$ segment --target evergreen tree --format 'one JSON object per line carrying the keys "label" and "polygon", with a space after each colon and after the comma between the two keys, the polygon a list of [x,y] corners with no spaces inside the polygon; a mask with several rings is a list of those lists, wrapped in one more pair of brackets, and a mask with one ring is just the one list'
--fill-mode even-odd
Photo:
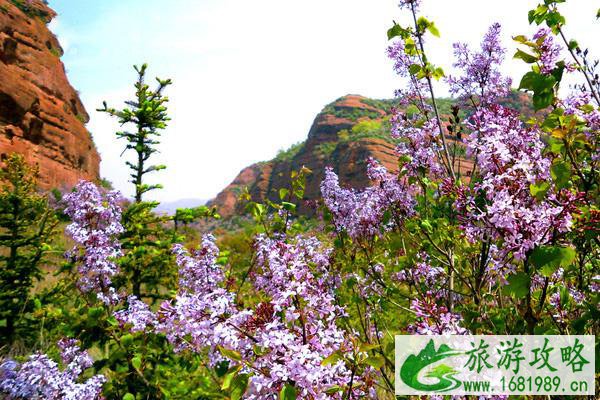
{"label": "evergreen tree", "polygon": [[171,83],[170,79],[163,80],[156,77],[157,85],[153,90],[145,81],[147,65],[143,63],[142,67],[134,66],[138,76],[135,86],[135,99],[125,102],[127,107],[120,109],[110,108],[105,101],[100,111],[115,117],[122,126],[130,125],[134,128],[130,131],[121,131],[116,133],[116,137],[127,140],[123,153],[129,152],[134,154],[134,161],[125,161],[131,172],[131,182],[134,186],[134,200],[123,212],[123,223],[125,232],[122,238],[122,244],[125,254],[120,261],[123,277],[126,281],[119,284],[131,283],[131,292],[139,298],[145,297],[155,299],[159,297],[158,290],[163,286],[168,286],[174,278],[174,272],[171,253],[171,245],[176,239],[174,231],[166,229],[164,225],[170,218],[153,213],[153,211],[159,203],[154,201],[145,201],[144,194],[163,187],[159,184],[148,184],[145,179],[148,174],[165,169],[165,165],[152,165],[150,159],[158,150],[159,140],[169,120],[166,104],[168,99],[163,92]]}
{"label": "evergreen tree", "polygon": [[0,171],[0,338],[2,342],[13,343],[17,336],[24,315],[31,311],[30,293],[34,280],[41,277],[41,266],[47,253],[50,248],[48,244],[51,240],[58,222],[54,212],[49,206],[47,198],[36,192],[38,168],[27,165],[22,155],[12,154],[6,159],[4,168]]}

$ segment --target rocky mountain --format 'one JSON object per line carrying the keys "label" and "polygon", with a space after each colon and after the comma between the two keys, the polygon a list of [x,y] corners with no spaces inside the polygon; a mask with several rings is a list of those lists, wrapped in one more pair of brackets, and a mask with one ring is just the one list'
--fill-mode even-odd
{"label": "rocky mountain", "polygon": [[[299,205],[299,213],[311,214],[310,200],[320,199],[320,184],[323,179],[325,167],[329,166],[333,167],[343,185],[360,189],[369,184],[366,172],[366,158],[373,157],[391,171],[397,170],[398,159],[395,153],[395,144],[389,133],[389,116],[394,100],[376,100],[357,95],[347,95],[326,106],[317,116],[308,134],[307,140],[279,153],[273,160],[257,163],[244,168],[235,179],[208,204],[216,207],[223,217],[229,217],[242,212],[242,204],[237,200],[245,187],[254,201],[261,201],[267,198],[277,201],[278,189],[289,186],[291,171],[306,167],[312,171],[306,182],[305,203]],[[502,102],[512,107],[525,110],[525,114],[533,114],[528,96],[523,93],[514,92]],[[441,99],[439,103],[440,111],[446,122],[454,101],[450,99]],[[461,158],[459,167],[464,172],[468,170],[471,163]]]}
{"label": "rocky mountain", "polygon": [[68,81],[64,66],[60,59],[63,51],[57,39],[46,26],[56,14],[41,0],[0,0],[0,160],[12,152],[23,153],[30,163],[38,163],[40,170],[40,184],[43,189],[70,187],[82,178],[93,180],[98,179],[100,158],[85,124],[89,117],[77,93]]}

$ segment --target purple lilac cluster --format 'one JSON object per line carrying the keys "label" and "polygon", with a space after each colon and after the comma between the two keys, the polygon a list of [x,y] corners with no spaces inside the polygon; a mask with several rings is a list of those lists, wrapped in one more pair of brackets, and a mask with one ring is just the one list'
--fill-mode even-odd
{"label": "purple lilac cluster", "polygon": [[538,46],[540,72],[544,74],[551,74],[556,67],[556,64],[559,60],[562,47],[554,41],[554,37],[550,29],[545,27],[539,29],[533,37],[533,39]]}
{"label": "purple lilac cluster", "polygon": [[[395,94],[399,107],[392,109],[391,124],[391,137],[402,140],[396,149],[399,155],[407,159],[405,166],[411,176],[419,176],[427,173],[433,176],[441,176],[444,170],[439,161],[442,148],[439,126],[431,117],[434,109],[426,102],[430,94],[427,82],[423,79],[418,79],[408,71],[412,65],[422,65],[417,55],[407,55],[405,42],[398,38],[387,50],[388,57],[393,60],[395,73],[407,80],[406,90],[397,90]],[[406,112],[411,107],[416,108],[419,112]]]}
{"label": "purple lilac cluster", "polygon": [[[527,253],[538,245],[546,243],[551,237],[554,231],[565,232],[571,228],[571,216],[568,210],[568,193],[561,193],[561,198],[553,190],[549,190],[547,198],[540,201],[531,195],[530,186],[551,181],[549,173],[550,160],[542,154],[544,144],[538,129],[524,127],[516,112],[498,105],[492,105],[478,111],[470,121],[472,132],[467,141],[467,156],[475,158],[481,179],[470,192],[462,191],[456,203],[463,216],[462,228],[470,241],[489,241],[501,243],[496,247],[492,247],[492,255],[495,263],[494,268],[510,267],[508,260],[511,256],[518,260],[524,260]],[[484,197],[486,205],[482,208],[476,201],[476,197]]]}
{"label": "purple lilac cluster", "polygon": [[326,205],[333,215],[333,219],[338,232],[344,231],[354,240],[369,239],[382,233],[382,221],[385,212],[389,210],[394,215],[393,222],[399,222],[414,214],[415,201],[413,197],[414,190],[397,176],[388,173],[386,169],[371,158],[368,162],[368,176],[378,184],[368,187],[362,191],[340,187],[338,176],[328,167],[325,172],[325,178],[321,184],[321,192]]}
{"label": "purple lilac cluster", "polygon": [[83,293],[95,293],[101,301],[107,304],[115,304],[119,301],[119,297],[111,284],[111,278],[118,273],[118,268],[114,261],[121,253],[118,237],[123,231],[121,223],[121,209],[119,205],[121,197],[117,191],[103,192],[96,186],[90,182],[82,181],[75,187],[75,191],[67,195],[64,200],[66,205],[65,212],[73,222],[67,226],[66,231],[77,245],[68,253],[68,257],[78,262],[78,270],[79,274],[78,287]]}
{"label": "purple lilac cluster", "polygon": [[584,122],[583,132],[586,136],[587,140],[593,145],[596,150],[592,155],[592,161],[597,163],[600,159],[600,153],[597,151],[600,143],[600,137],[597,133],[600,129],[600,111],[592,105],[592,96],[590,92],[580,92],[576,93],[572,93],[559,103],[563,108],[566,115],[572,115],[577,117],[580,121]]}
{"label": "purple lilac cluster", "polygon": [[334,352],[351,355],[354,350],[344,331],[337,327],[336,319],[344,315],[344,309],[335,304],[333,293],[340,280],[328,274],[330,250],[324,249],[316,238],[297,238],[290,244],[283,237],[274,239],[259,235],[255,240],[256,270],[253,275],[255,289],[264,295],[265,300],[253,309],[240,309],[236,303],[234,294],[223,287],[224,275],[221,266],[217,265],[218,250],[211,235],[205,235],[199,249],[191,252],[178,245],[173,248],[179,268],[180,288],[174,301],[164,302],[155,316],[135,299],[130,299],[130,307],[118,317],[123,322],[131,324],[134,330],[144,329],[165,334],[177,351],[190,350],[196,352],[208,350],[210,359],[213,364],[225,359],[219,349],[223,348],[239,353],[244,361],[243,371],[252,374],[246,398],[261,399],[275,397],[286,383],[294,383],[300,398],[325,399],[343,397],[326,393],[332,387],[345,387],[353,379],[353,396],[374,396],[370,369],[361,376],[354,376],[342,360],[329,365],[323,365],[323,361]]}
{"label": "purple lilac cluster", "polygon": [[[335,352],[345,355],[352,354],[353,348],[342,330],[337,327],[335,320],[345,314],[344,309],[336,304],[333,292],[337,284],[336,279],[328,274],[330,250],[324,249],[316,238],[298,238],[291,243],[259,235],[256,240],[256,254],[260,275],[256,280],[255,286],[270,297],[273,313],[254,334],[259,346],[270,349],[264,356],[257,357],[254,363],[255,368],[272,370],[270,375],[255,376],[251,389],[251,399],[271,398],[285,382],[294,381],[301,398],[325,399],[330,398],[342,398],[343,393],[329,395],[325,392],[332,387],[348,387],[353,373],[342,360],[326,365],[322,361]],[[368,376],[373,372],[368,370],[363,374],[354,377],[353,398],[371,398],[375,395]]]}
{"label": "purple lilac cluster", "polygon": [[446,306],[440,304],[440,296],[431,292],[426,292],[422,297],[413,299],[411,303],[411,309],[415,314],[417,320],[408,326],[408,333],[422,335],[434,335],[451,334],[464,335],[469,333],[468,330],[461,326],[462,320],[462,316],[456,313],[450,312]]}
{"label": "purple lilac cluster", "polygon": [[152,312],[147,304],[140,300],[135,296],[132,295],[127,298],[128,307],[124,309],[119,310],[114,313],[114,317],[120,322],[121,326],[129,325],[131,326],[130,330],[133,332],[141,332],[146,330],[149,326],[153,326],[157,324],[156,316],[154,312]]}
{"label": "purple lilac cluster", "polygon": [[510,91],[511,79],[503,76],[499,69],[504,59],[506,50],[502,45],[500,39],[501,27],[498,22],[491,26],[481,42],[481,51],[473,52],[466,43],[454,43],[454,54],[456,59],[454,66],[462,71],[462,75],[458,77],[450,76],[446,79],[451,93],[466,99],[476,95],[482,103],[487,103],[499,97],[507,95]]}
{"label": "purple lilac cluster", "polygon": [[443,268],[432,266],[426,253],[420,253],[418,256],[419,261],[411,268],[404,269],[396,273],[391,277],[398,282],[404,282],[419,287],[429,288],[430,290],[436,288],[436,292],[442,292],[447,275]]}
{"label": "purple lilac cluster", "polygon": [[61,353],[62,362],[64,369],[60,370],[57,363],[50,359],[47,355],[39,353],[29,356],[28,360],[20,364],[12,360],[3,361],[0,365],[0,397],[10,400],[22,399],[71,400],[89,400],[102,399],[101,393],[102,387],[106,380],[103,375],[96,375],[82,383],[78,382],[83,371],[91,367],[93,362],[90,356],[79,348],[76,341],[71,339],[66,339],[58,343]]}
{"label": "purple lilac cluster", "polygon": [[420,7],[421,3],[421,0],[400,0],[399,5],[399,6],[401,9],[406,8],[411,9],[414,7],[415,11],[416,10]]}
{"label": "purple lilac cluster", "polygon": [[216,351],[218,345],[231,348],[237,348],[243,339],[231,321],[245,320],[245,315],[240,315],[234,301],[234,295],[221,286],[224,276],[220,266],[216,262],[219,254],[213,235],[205,235],[199,248],[190,253],[182,245],[175,245],[173,249],[179,269],[179,289],[175,300],[163,303],[160,308],[156,330],[165,334],[177,351],[187,350],[200,351],[206,348],[211,349],[211,360],[215,362],[220,360]]}

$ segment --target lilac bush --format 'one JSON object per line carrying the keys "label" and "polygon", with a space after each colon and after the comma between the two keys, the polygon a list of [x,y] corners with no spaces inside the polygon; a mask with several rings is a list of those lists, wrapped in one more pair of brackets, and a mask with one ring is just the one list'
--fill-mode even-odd
{"label": "lilac bush", "polygon": [[117,237],[124,231],[121,222],[121,209],[119,205],[121,198],[120,194],[114,191],[103,193],[96,185],[82,180],[75,188],[74,192],[67,195],[64,199],[66,206],[64,211],[73,221],[66,227],[66,233],[75,241],[76,246],[68,253],[67,257],[77,262],[79,275],[78,288],[84,293],[93,293],[103,302],[107,304],[114,304],[120,299],[112,285],[111,278],[119,272],[114,259],[121,254],[120,245]]}
{"label": "lilac bush", "polygon": [[107,379],[102,375],[96,375],[80,383],[80,377],[84,370],[92,367],[92,359],[86,352],[81,350],[75,341],[71,339],[65,339],[58,343],[61,353],[63,369],[61,370],[56,362],[50,359],[47,355],[39,353],[29,356],[28,360],[21,364],[12,360],[3,361],[0,365],[0,394],[4,394],[7,399],[86,400],[102,399],[102,387]]}

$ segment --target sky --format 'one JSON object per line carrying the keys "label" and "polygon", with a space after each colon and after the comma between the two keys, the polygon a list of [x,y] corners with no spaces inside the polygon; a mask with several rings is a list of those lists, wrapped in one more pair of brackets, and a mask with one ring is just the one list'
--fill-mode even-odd
{"label": "sky", "polygon": [[[391,98],[395,89],[402,86],[385,54],[388,44],[386,33],[393,21],[406,22],[406,14],[397,8],[398,0],[50,0],[49,4],[59,15],[49,26],[58,37],[65,52],[62,58],[71,84],[78,90],[91,118],[87,125],[101,154],[101,175],[128,196],[132,189],[121,152],[125,144],[114,137],[119,126],[105,114],[94,111],[105,101],[117,107],[132,96],[135,77],[134,64],[149,63],[148,77],[172,78],[174,84],[168,88],[170,123],[163,136],[156,162],[166,164],[168,168],[155,174],[155,180],[164,185],[164,190],[156,191],[149,197],[161,201],[184,199],[211,199],[233,179],[241,169],[253,163],[273,158],[279,150],[305,139],[315,116],[325,105],[346,94],[358,94],[375,98]],[[477,45],[488,26],[497,21],[503,25],[504,42],[508,50],[504,71],[517,81],[527,68],[512,57],[516,49],[510,36],[535,32],[527,23],[527,11],[537,4],[537,0],[423,0],[422,14],[436,22],[442,36],[428,41],[427,50],[433,63],[452,73],[452,43],[459,41]],[[567,19],[567,34],[594,51],[592,38],[598,37],[600,25],[595,18],[598,2],[594,0],[571,0],[561,8]],[[446,90],[441,86],[437,91],[443,95]]]}

